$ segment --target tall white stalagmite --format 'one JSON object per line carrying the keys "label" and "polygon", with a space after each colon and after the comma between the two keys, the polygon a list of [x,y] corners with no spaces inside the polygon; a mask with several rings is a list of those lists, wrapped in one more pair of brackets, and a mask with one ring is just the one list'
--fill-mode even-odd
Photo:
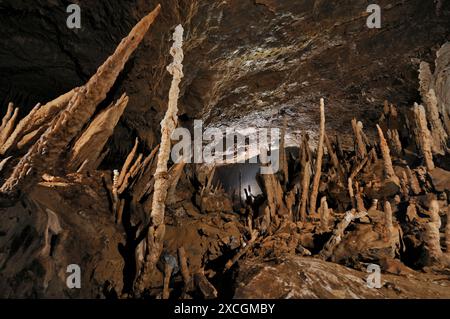
{"label": "tall white stalagmite", "polygon": [[164,217],[165,213],[165,203],[169,186],[167,182],[167,173],[168,169],[167,164],[169,160],[171,151],[171,136],[177,125],[178,121],[178,100],[180,91],[179,85],[183,76],[183,63],[184,56],[182,47],[184,30],[182,26],[178,25],[175,30],[173,37],[174,42],[170,52],[173,57],[173,63],[167,67],[168,72],[173,76],[171,87],[169,93],[168,109],[161,124],[161,142],[158,156],[157,167],[155,174],[155,181],[152,208],[149,221],[150,225],[147,237],[147,253],[142,270],[136,282],[137,286],[136,288],[140,291],[144,288],[149,278],[148,277],[158,260],[162,251],[165,231]]}

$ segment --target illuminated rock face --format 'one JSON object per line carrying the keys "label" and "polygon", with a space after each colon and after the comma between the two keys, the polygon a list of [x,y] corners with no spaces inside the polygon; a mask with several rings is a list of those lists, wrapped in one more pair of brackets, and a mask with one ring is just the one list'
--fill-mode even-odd
{"label": "illuminated rock face", "polygon": [[[125,155],[132,147],[132,139],[128,138],[134,130],[151,145],[158,134],[158,124],[163,115],[170,78],[165,70],[169,57],[169,41],[173,27],[182,22],[186,30],[185,78],[180,104],[182,124],[189,125],[191,120],[203,118],[209,125],[234,123],[239,126],[265,126],[281,123],[284,118],[289,118],[289,131],[314,129],[317,117],[311,109],[323,95],[327,98],[327,124],[340,133],[349,132],[348,121],[354,116],[362,120],[367,128],[376,117],[384,99],[394,100],[400,105],[407,105],[417,98],[417,72],[419,60],[434,61],[434,48],[445,41],[449,9],[447,3],[440,8],[438,17],[434,3],[416,0],[398,5],[402,1],[377,1],[381,8],[382,29],[368,29],[365,16],[367,1],[338,2],[320,1],[208,1],[188,0],[176,6],[174,0],[164,1],[161,20],[129,63],[111,94],[117,99],[126,90],[131,100],[113,143],[114,149]],[[5,45],[0,46],[0,93],[2,105],[12,99],[17,105],[30,109],[38,101],[43,103],[84,83],[95,71],[137,21],[154,7],[157,1],[84,1],[81,7],[81,29],[68,29],[66,7],[57,1],[35,1],[31,7],[28,1],[7,0],[0,5],[0,35]]]}

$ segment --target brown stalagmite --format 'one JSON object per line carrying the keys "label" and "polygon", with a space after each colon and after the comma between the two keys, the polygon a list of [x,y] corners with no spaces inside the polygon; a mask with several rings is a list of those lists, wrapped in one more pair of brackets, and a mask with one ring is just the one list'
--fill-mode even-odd
{"label": "brown stalagmite", "polygon": [[429,211],[431,218],[430,222],[425,224],[425,237],[424,235],[425,247],[427,248],[429,256],[429,263],[431,264],[435,262],[440,260],[442,256],[442,250],[440,244],[440,232],[439,232],[441,225],[441,220],[439,214],[439,205],[437,201],[433,200],[430,205],[430,209]]}
{"label": "brown stalagmite", "polygon": [[183,43],[183,34],[184,30],[182,26],[178,25],[175,30],[173,37],[174,42],[170,52],[173,58],[173,63],[168,66],[167,70],[173,77],[171,86],[169,92],[168,108],[164,118],[161,123],[161,143],[160,145],[155,176],[154,192],[152,202],[152,208],[147,221],[150,226],[147,236],[147,252],[145,258],[143,267],[136,281],[136,287],[140,292],[144,289],[149,279],[148,277],[158,261],[163,248],[163,240],[165,232],[165,225],[164,221],[165,211],[165,203],[167,198],[168,186],[167,180],[168,162],[170,157],[171,147],[171,136],[177,125],[178,119],[177,115],[178,111],[178,102],[180,90],[179,86],[183,77],[183,60],[184,56],[182,47]]}
{"label": "brown stalagmite", "polygon": [[423,99],[427,117],[431,128],[432,147],[433,153],[444,155],[447,148],[447,144],[448,136],[445,130],[442,122],[439,116],[438,104],[436,96],[434,89],[430,89],[422,98]]}
{"label": "brown stalagmite", "polygon": [[285,139],[287,123],[284,119],[283,125],[282,132],[281,130],[280,150],[280,171],[283,177],[282,182],[283,180],[283,184],[287,183],[289,178],[288,173],[288,164],[286,154],[285,143]]}
{"label": "brown stalagmite", "polygon": [[18,146],[19,142],[27,136],[36,138],[48,128],[56,117],[67,105],[75,93],[75,88],[69,92],[42,106],[38,105],[26,116],[20,121],[9,138],[0,149],[0,154],[3,155]]}
{"label": "brown stalagmite", "polygon": [[3,196],[14,197],[18,191],[25,193],[37,183],[45,171],[54,168],[61,154],[61,150],[65,148],[82,129],[94,113],[98,104],[104,100],[129,58],[141,42],[160,10],[159,4],[156,9],[144,18],[135,26],[127,37],[123,39],[112,56],[102,65],[84,87],[78,89],[70,101],[68,107],[64,110],[35,144],[29,150],[16,166],[12,174],[0,189]]}
{"label": "brown stalagmite", "polygon": [[419,91],[423,99],[425,95],[429,92],[429,90],[434,88],[434,79],[429,63],[425,62],[421,62],[419,66]]}
{"label": "brown stalagmite", "polygon": [[388,242],[392,243],[393,239],[393,235],[394,231],[393,222],[392,210],[390,202],[386,201],[384,206],[385,220],[385,236],[384,238],[386,242]]}
{"label": "brown stalagmite", "polygon": [[320,220],[320,227],[321,231],[325,232],[329,231],[330,225],[330,214],[327,201],[327,199],[324,195],[321,200],[321,204],[319,208]]}
{"label": "brown stalagmite", "polygon": [[14,129],[18,115],[19,111],[19,108],[15,108],[14,111],[10,117],[8,113],[8,111],[6,116],[5,117],[7,120],[4,126],[2,124],[2,128],[0,132],[0,146],[4,145],[4,144],[11,135]]}
{"label": "brown stalagmite", "polygon": [[310,204],[310,209],[309,214],[312,215],[316,213],[316,209],[318,192],[322,171],[322,164],[324,143],[325,127],[325,111],[324,100],[322,97],[320,100],[320,121],[319,136],[319,140],[317,150],[316,168],[311,191]]}
{"label": "brown stalagmite", "polygon": [[102,153],[104,147],[114,130],[128,103],[128,98],[125,94],[115,103],[102,112],[95,118],[77,141],[72,149],[68,166],[68,170],[72,172],[77,171],[84,161],[88,160],[88,164],[84,168],[84,170],[96,170],[95,164],[98,158]]}
{"label": "brown stalagmite", "polygon": [[12,116],[13,114],[14,108],[14,104],[10,102],[8,105],[7,110],[3,118],[2,117],[2,122],[0,128],[0,134]]}
{"label": "brown stalagmite", "polygon": [[356,153],[358,157],[358,158],[363,159],[367,156],[367,150],[366,145],[364,141],[362,133],[363,125],[361,122],[357,122],[356,118],[351,120],[353,131],[355,136],[356,148]]}
{"label": "brown stalagmite", "polygon": [[303,170],[302,175],[301,198],[299,208],[299,217],[300,221],[306,221],[307,200],[308,200],[310,182],[311,174],[311,164],[309,152],[309,144],[307,139],[304,135],[301,151],[302,151],[302,160],[301,162]]}
{"label": "brown stalagmite", "polygon": [[113,213],[118,222],[120,222],[118,219],[118,212],[119,204],[118,185],[119,171],[114,169],[113,174],[112,194],[113,208]]}
{"label": "brown stalagmite", "polygon": [[426,166],[429,172],[435,168],[433,160],[431,134],[428,128],[427,123],[426,115],[424,107],[415,103],[413,110],[414,119],[415,123],[415,136],[420,140],[416,141],[423,154]]}
{"label": "brown stalagmite", "polygon": [[450,84],[450,42],[446,42],[437,52],[437,57],[435,62],[434,87],[437,99],[439,112],[442,117],[444,126],[448,135],[450,136],[450,92],[449,88]]}
{"label": "brown stalagmite", "polygon": [[389,142],[389,144],[392,148],[394,154],[398,156],[402,154],[403,148],[401,143],[399,134],[397,129],[388,129],[387,131],[387,135]]}
{"label": "brown stalagmite", "polygon": [[336,153],[335,153],[332,145],[329,139],[327,134],[325,134],[324,138],[326,147],[328,151],[328,153],[333,164],[338,173],[339,179],[339,181],[343,184],[345,180],[345,176],[338,158]]}
{"label": "brown stalagmite", "polygon": [[356,204],[355,199],[353,187],[353,182],[351,177],[349,177],[348,180],[348,189],[349,195],[352,205],[353,208],[356,208]]}
{"label": "brown stalagmite", "polygon": [[139,142],[138,138],[135,138],[135,143],[132,149],[128,155],[123,165],[118,178],[118,183],[117,181],[118,188],[120,188],[124,182],[132,164],[138,148]]}
{"label": "brown stalagmite", "polygon": [[380,140],[380,147],[384,163],[384,169],[387,179],[393,182],[397,185],[401,185],[399,179],[396,175],[393,166],[390,154],[390,151],[386,141],[382,130],[378,124],[377,128]]}
{"label": "brown stalagmite", "polygon": [[421,193],[421,188],[419,182],[415,173],[414,174],[408,165],[406,168],[406,171],[409,183],[410,188],[416,196],[417,195]]}

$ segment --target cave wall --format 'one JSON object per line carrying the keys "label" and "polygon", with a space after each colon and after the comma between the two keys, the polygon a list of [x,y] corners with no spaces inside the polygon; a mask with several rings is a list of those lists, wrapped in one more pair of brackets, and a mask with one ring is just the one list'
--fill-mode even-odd
{"label": "cave wall", "polygon": [[[326,1],[247,0],[211,1],[186,0],[163,0],[162,14],[111,92],[111,99],[126,91],[130,98],[129,106],[111,142],[112,151],[107,160],[112,163],[120,162],[132,147],[134,135],[138,135],[150,146],[155,144],[160,120],[165,108],[170,78],[164,67],[171,61],[168,52],[173,27],[181,22],[186,28],[185,59],[185,75],[180,106],[182,125],[189,125],[192,119],[202,118],[210,125],[225,124],[268,126],[279,125],[284,118],[289,118],[289,130],[312,130],[317,122],[316,104],[320,96],[326,97],[328,128],[344,133],[349,131],[349,120],[355,115],[369,124],[375,120],[385,98],[406,107],[418,99],[417,69],[419,60],[433,61],[436,49],[449,37],[448,20],[450,13],[448,1],[438,9],[433,1],[377,1],[382,8],[382,29],[367,29],[365,11],[369,2],[362,0]],[[3,110],[10,99],[22,108],[22,117],[36,102],[45,102],[85,82],[139,18],[152,9],[158,1],[151,0],[103,1],[85,0],[77,2],[82,8],[82,29],[72,31],[66,27],[66,7],[72,2],[59,0],[35,1],[5,0],[0,2],[0,100]]]}

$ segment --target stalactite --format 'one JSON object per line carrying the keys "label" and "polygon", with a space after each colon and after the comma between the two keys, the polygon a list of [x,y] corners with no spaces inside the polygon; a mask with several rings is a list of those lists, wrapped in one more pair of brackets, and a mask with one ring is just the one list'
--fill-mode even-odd
{"label": "stalactite", "polygon": [[319,140],[317,150],[316,168],[311,191],[310,204],[310,209],[309,214],[311,215],[316,214],[316,209],[318,192],[322,171],[323,150],[324,146],[325,124],[325,111],[324,100],[323,97],[320,101],[320,121],[319,136]]}
{"label": "stalactite", "polygon": [[77,90],[69,103],[68,107],[64,110],[35,144],[29,150],[15,167],[14,171],[0,189],[3,197],[16,197],[19,192],[25,193],[37,183],[44,172],[54,167],[61,155],[61,150],[66,148],[73,138],[78,134],[94,113],[98,104],[104,100],[131,55],[141,42],[160,10],[159,4],[156,9],[140,21],[133,29],[127,37],[123,39],[112,56],[103,64],[85,86]]}
{"label": "stalactite", "polygon": [[390,242],[392,242],[393,238],[394,229],[393,225],[393,221],[392,210],[390,202],[386,201],[384,206],[385,220],[385,241]]}
{"label": "stalactite", "polygon": [[174,42],[170,52],[173,58],[173,63],[168,66],[167,70],[173,77],[169,93],[169,97],[168,108],[161,124],[161,142],[158,156],[151,213],[147,221],[150,225],[147,236],[147,254],[146,254],[143,268],[136,281],[138,291],[142,291],[148,282],[150,273],[158,261],[163,248],[163,240],[165,232],[165,225],[164,221],[165,209],[168,187],[167,178],[168,162],[170,157],[171,147],[171,136],[177,125],[178,119],[177,115],[178,111],[178,100],[180,91],[179,87],[183,74],[183,34],[184,30],[182,26],[178,25],[175,30],[173,37]]}

